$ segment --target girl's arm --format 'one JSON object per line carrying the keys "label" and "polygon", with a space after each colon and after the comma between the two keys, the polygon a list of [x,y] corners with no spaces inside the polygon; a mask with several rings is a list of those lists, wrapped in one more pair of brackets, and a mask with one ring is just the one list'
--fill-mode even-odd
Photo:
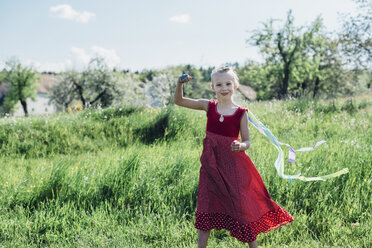
{"label": "girl's arm", "polygon": [[174,98],[174,103],[177,105],[188,108],[193,109],[199,110],[203,110],[207,111],[208,109],[209,100],[205,99],[196,99],[185,98],[183,95],[183,83],[191,80],[191,77],[187,77],[183,80],[181,80],[181,77],[179,77],[176,88]]}
{"label": "girl's arm", "polygon": [[250,141],[248,125],[248,116],[246,111],[245,111],[242,118],[240,122],[240,133],[242,142],[240,142],[236,140],[231,144],[232,150],[234,152],[242,151],[243,150],[247,150],[250,146]]}

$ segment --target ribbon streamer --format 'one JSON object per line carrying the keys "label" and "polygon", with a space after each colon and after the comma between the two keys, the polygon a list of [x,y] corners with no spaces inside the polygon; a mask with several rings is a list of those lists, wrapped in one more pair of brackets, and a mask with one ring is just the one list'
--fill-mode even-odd
{"label": "ribbon streamer", "polygon": [[296,151],[312,151],[318,146],[326,142],[326,140],[322,140],[318,142],[312,147],[306,147],[295,150],[288,144],[280,142],[277,139],[265,125],[260,122],[254,115],[251,111],[248,111],[248,119],[258,131],[262,134],[277,148],[278,152],[278,156],[275,162],[275,167],[279,176],[285,179],[289,179],[292,184],[294,178],[295,179],[306,181],[313,181],[326,180],[330,178],[336,177],[349,172],[348,167],[334,173],[328,175],[313,177],[307,177],[301,176],[301,173],[294,175],[284,175],[284,155],[280,145],[285,145],[289,147],[289,162],[295,163],[295,157]]}

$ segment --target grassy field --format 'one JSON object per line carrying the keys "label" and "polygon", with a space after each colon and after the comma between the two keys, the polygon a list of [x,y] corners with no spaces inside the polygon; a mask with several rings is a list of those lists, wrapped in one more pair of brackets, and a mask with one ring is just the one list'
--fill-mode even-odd
{"label": "grassy field", "polygon": [[[163,109],[116,108],[100,110],[86,110],[80,113],[52,115],[48,117],[6,118],[0,119],[0,247],[196,247],[197,231],[194,226],[202,141],[205,135],[205,113],[174,107]],[[328,174],[346,167],[351,171],[347,174],[326,181],[308,182],[296,181],[292,183],[277,176],[274,165],[277,154],[276,149],[257,131],[250,126],[251,147],[247,152],[257,167],[273,199],[293,216],[296,221],[258,237],[260,247],[372,247],[371,198],[372,159],[371,94],[355,98],[318,102],[307,100],[276,101],[245,104],[282,142],[289,143],[295,148],[313,145],[316,141],[327,138],[327,142],[312,152],[297,154],[297,163],[293,165],[286,162],[286,174],[302,173],[305,177]],[[208,247],[248,247],[232,237],[224,230],[212,230]]]}

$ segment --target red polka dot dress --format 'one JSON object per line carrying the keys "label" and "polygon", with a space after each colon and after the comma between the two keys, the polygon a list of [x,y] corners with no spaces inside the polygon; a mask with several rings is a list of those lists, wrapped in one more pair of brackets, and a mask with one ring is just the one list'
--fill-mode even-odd
{"label": "red polka dot dress", "polygon": [[207,125],[206,136],[203,142],[203,151],[200,159],[201,165],[199,177],[199,181],[195,227],[200,230],[207,231],[213,229],[225,229],[229,231],[232,236],[243,242],[250,242],[254,241],[259,233],[266,232],[293,221],[293,217],[276,203],[272,200],[260,175],[249,157],[245,151],[235,152],[231,152],[231,143],[235,140],[239,140],[240,121],[244,113],[247,109],[240,107],[230,116],[224,115],[222,120],[221,116],[217,111],[217,101],[210,100],[207,113]]}

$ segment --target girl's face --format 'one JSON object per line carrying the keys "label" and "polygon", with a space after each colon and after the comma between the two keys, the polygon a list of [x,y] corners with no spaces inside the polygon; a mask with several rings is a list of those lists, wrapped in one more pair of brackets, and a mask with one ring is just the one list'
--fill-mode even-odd
{"label": "girl's face", "polygon": [[211,87],[214,92],[216,92],[217,98],[228,98],[232,97],[234,90],[236,89],[234,81],[234,77],[229,73],[223,72],[222,72],[214,74],[212,79],[212,83]]}

